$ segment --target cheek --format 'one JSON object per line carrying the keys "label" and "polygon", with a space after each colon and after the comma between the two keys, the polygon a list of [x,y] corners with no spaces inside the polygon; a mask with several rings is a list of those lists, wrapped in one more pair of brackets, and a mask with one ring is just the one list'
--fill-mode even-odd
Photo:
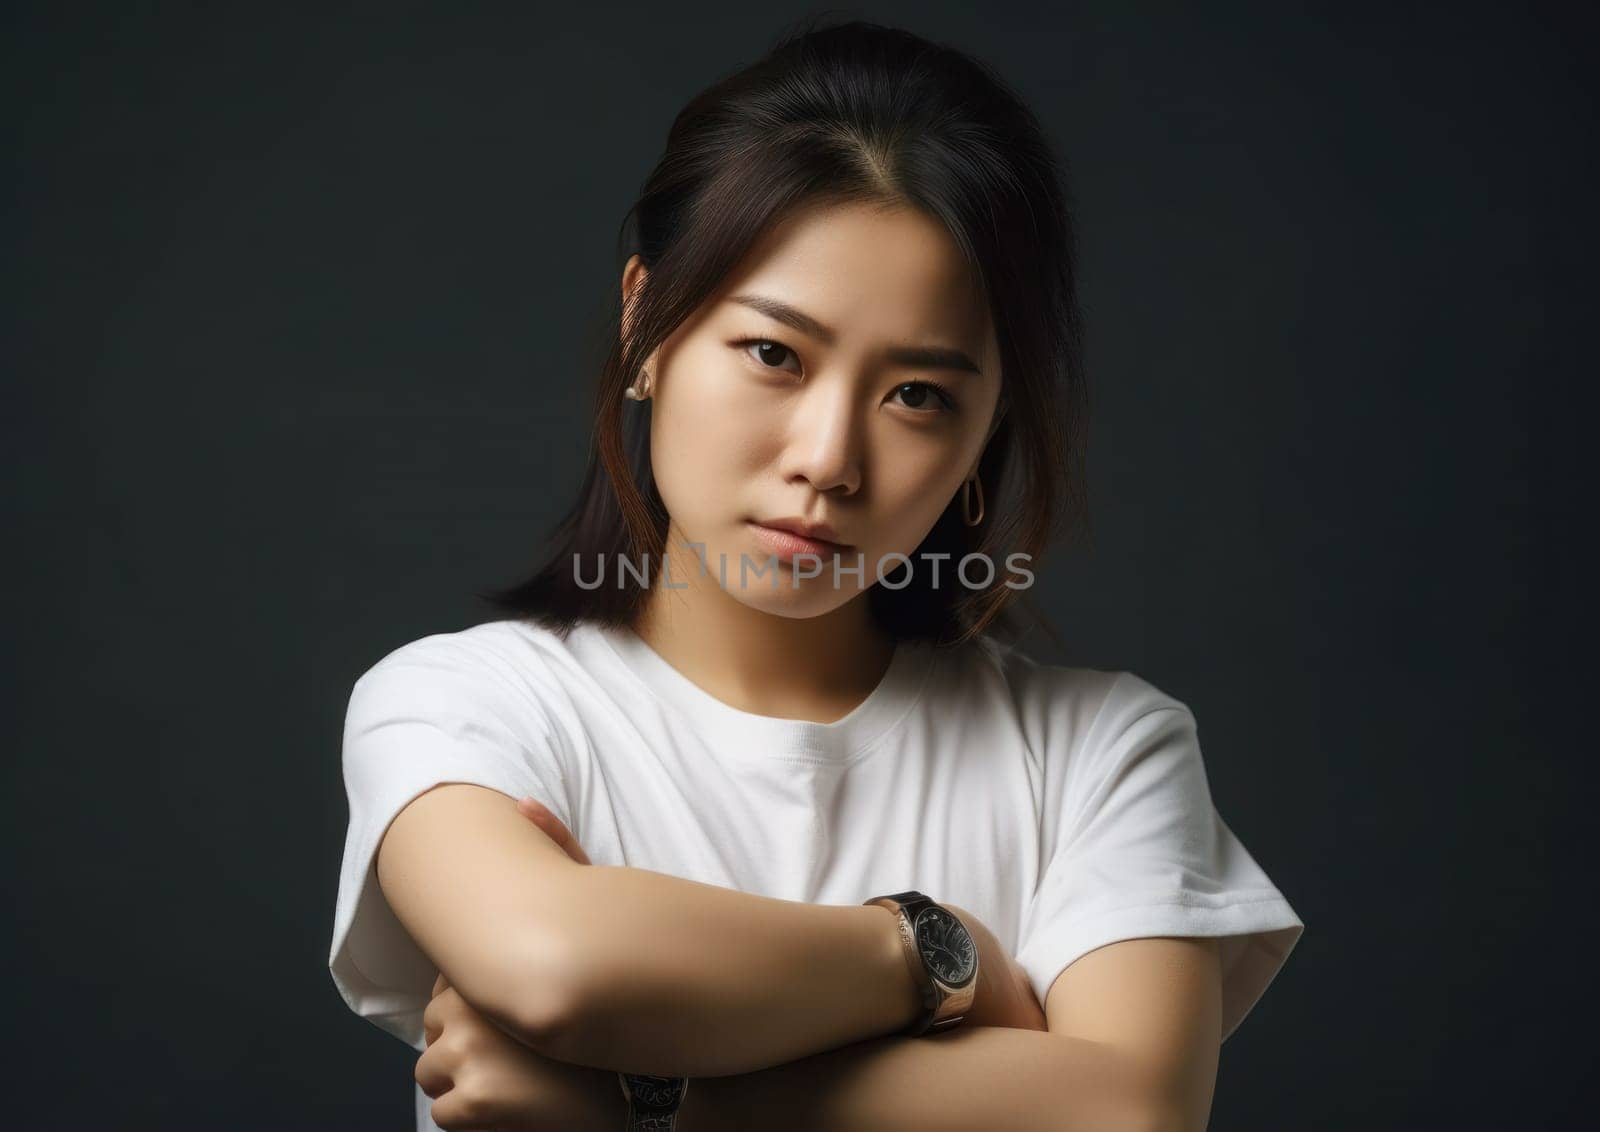
{"label": "cheek", "polygon": [[880,461],[877,470],[877,490],[873,508],[880,518],[876,530],[882,553],[894,549],[908,554],[921,542],[948,504],[960,482],[951,480],[952,470],[958,463],[949,456],[929,447],[900,445],[893,458]]}
{"label": "cheek", "polygon": [[681,522],[697,514],[710,516],[725,511],[729,500],[739,495],[770,453],[768,437],[774,433],[770,403],[752,395],[749,379],[741,381],[736,363],[719,357],[716,351],[687,353],[673,359],[669,390],[652,406],[652,462],[658,487],[670,513]]}

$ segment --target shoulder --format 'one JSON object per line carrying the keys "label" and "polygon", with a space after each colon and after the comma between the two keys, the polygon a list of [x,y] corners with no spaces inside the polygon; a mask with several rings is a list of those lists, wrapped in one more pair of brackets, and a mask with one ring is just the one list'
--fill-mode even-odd
{"label": "shoulder", "polygon": [[558,683],[574,668],[582,664],[574,635],[565,637],[537,623],[511,619],[484,622],[454,631],[438,632],[413,639],[387,651],[358,678],[364,680],[373,675],[406,668],[431,671],[441,674],[460,674],[501,681],[514,685],[532,680]]}
{"label": "shoulder", "polygon": [[562,640],[556,633],[539,625],[515,620],[497,620],[476,624],[458,630],[436,632],[409,640],[382,654],[363,675],[400,666],[423,666],[445,671],[491,672],[497,669],[519,668],[564,648]]}
{"label": "shoulder", "polygon": [[384,713],[403,706],[413,710],[523,718],[548,717],[559,712],[574,674],[581,671],[570,640],[543,626],[520,620],[497,620],[415,638],[388,650],[358,676],[351,692],[351,713],[367,707]]}
{"label": "shoulder", "polygon": [[959,679],[1005,696],[1023,724],[1032,731],[1047,731],[1057,739],[1066,734],[1082,739],[1123,733],[1144,715],[1163,711],[1190,714],[1188,705],[1141,675],[1127,670],[1041,662],[1020,645],[1008,644],[985,634],[970,644],[952,652],[947,667],[960,673]]}

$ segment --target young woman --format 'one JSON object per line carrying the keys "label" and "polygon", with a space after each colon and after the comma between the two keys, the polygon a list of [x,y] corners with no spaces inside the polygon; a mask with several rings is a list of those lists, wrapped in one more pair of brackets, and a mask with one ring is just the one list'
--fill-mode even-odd
{"label": "young woman", "polygon": [[762,60],[707,89],[682,111],[625,228],[615,343],[601,370],[588,475],[542,569],[494,598],[505,617],[401,645],[360,676],[349,701],[343,758],[351,811],[329,968],[349,1007],[415,1047],[418,1128],[944,1128],[1183,1129],[1206,1125],[1220,1047],[1284,963],[1304,924],[1213,808],[1191,712],[1135,673],[1036,663],[1018,645],[1034,565],[1052,534],[1080,518],[1083,393],[1069,208],[1040,126],[1006,86],[970,58],[902,31],[856,22],[792,33]]}

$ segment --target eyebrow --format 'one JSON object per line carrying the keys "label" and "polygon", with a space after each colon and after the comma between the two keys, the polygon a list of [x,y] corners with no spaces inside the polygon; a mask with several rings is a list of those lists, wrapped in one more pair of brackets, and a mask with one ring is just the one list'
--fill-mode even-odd
{"label": "eyebrow", "polygon": [[[835,331],[796,308],[772,297],[754,294],[742,294],[729,297],[729,301],[744,305],[789,326],[829,347],[838,340]],[[897,364],[916,368],[950,370],[981,375],[981,369],[966,353],[952,348],[915,346],[891,346],[886,352],[888,358]]]}

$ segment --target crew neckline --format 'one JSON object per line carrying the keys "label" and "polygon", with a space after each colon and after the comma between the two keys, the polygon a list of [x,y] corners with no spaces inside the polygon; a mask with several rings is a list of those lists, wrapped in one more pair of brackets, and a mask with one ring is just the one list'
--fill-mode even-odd
{"label": "crew neckline", "polygon": [[932,647],[917,641],[898,641],[888,666],[874,689],[844,717],[827,723],[757,714],[734,707],[697,685],[656,651],[631,628],[588,622],[583,626],[603,642],[618,665],[655,698],[697,726],[703,739],[714,742],[727,737],[750,756],[822,762],[850,762],[860,757],[894,729],[920,700],[934,661]]}

